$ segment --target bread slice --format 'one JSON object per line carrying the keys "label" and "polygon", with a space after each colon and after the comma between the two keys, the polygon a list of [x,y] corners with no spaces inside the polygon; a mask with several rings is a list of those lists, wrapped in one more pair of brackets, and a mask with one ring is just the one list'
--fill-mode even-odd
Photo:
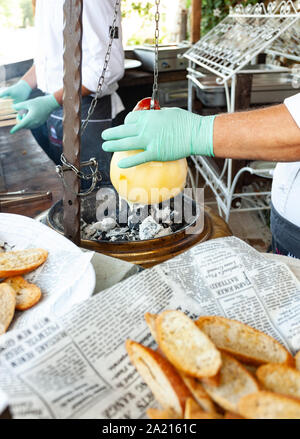
{"label": "bread slice", "polygon": [[267,390],[274,391],[272,392],[283,394],[294,397],[300,398],[300,371],[285,365],[277,364],[267,364],[259,367],[256,373],[259,381],[263,386]]}
{"label": "bread slice", "polygon": [[12,287],[4,282],[0,284],[0,334],[5,332],[9,326],[13,318],[15,312],[16,300],[16,295]]}
{"label": "bread slice", "polygon": [[297,370],[300,370],[300,352],[299,350],[295,356],[295,365]]}
{"label": "bread slice", "polygon": [[219,414],[215,413],[209,413],[202,410],[197,403],[193,398],[188,398],[186,402],[184,417],[184,419],[220,419],[224,418]]}
{"label": "bread slice", "polygon": [[149,408],[146,412],[148,417],[151,419],[183,419],[176,416],[176,413],[175,413],[170,410],[162,410],[153,408]]}
{"label": "bread slice", "polygon": [[174,412],[178,418],[183,417],[186,399],[192,395],[182,380],[179,374],[174,367],[167,359],[163,357],[155,351],[138,343],[131,340],[126,340],[126,348],[130,359],[132,363],[136,368],[144,380],[150,388],[156,399],[165,410]]}
{"label": "bread slice", "polygon": [[246,418],[253,419],[300,419],[300,401],[286,396],[266,391],[261,391],[242,397],[238,404],[239,413]]}
{"label": "bread slice", "polygon": [[146,322],[150,330],[152,336],[155,341],[157,342],[157,335],[156,324],[156,320],[158,316],[157,314],[152,314],[147,312],[144,316]]}
{"label": "bread slice", "polygon": [[216,408],[213,402],[210,397],[204,389],[203,385],[196,378],[190,377],[184,374],[180,374],[185,384],[190,391],[194,398],[197,403],[198,403],[202,410],[213,413],[216,412]]}
{"label": "bread slice", "polygon": [[209,385],[203,382],[203,387],[213,400],[224,409],[233,412],[238,412],[238,401],[244,396],[258,391],[259,387],[257,382],[253,376],[234,358],[225,353],[222,353],[222,365],[220,373],[220,385],[217,387]]}
{"label": "bread slice", "polygon": [[13,277],[9,277],[4,281],[11,286],[14,290],[16,294],[16,309],[21,311],[26,310],[32,307],[37,303],[38,303],[42,296],[40,288],[34,284],[28,282],[21,276],[17,276]]}
{"label": "bread slice", "polygon": [[231,412],[227,411],[226,412],[224,418],[225,419],[245,419],[244,417],[236,413]]}
{"label": "bread slice", "polygon": [[203,383],[207,383],[209,385],[214,386],[216,387],[220,385],[220,369],[219,371],[215,376],[211,377],[206,377],[201,379],[201,380]]}
{"label": "bread slice", "polygon": [[8,251],[0,254],[0,278],[4,278],[12,276],[21,275],[29,272],[34,270],[45,262],[48,256],[48,253],[45,249],[35,248],[31,249],[16,251]]}
{"label": "bread slice", "polygon": [[253,328],[238,321],[228,319],[223,317],[215,316],[200,317],[196,322],[196,325],[210,338],[217,347],[227,352],[243,362],[250,364],[259,365],[269,363],[280,363],[292,366],[294,365],[294,360],[291,354],[277,341],[271,337]]}
{"label": "bread slice", "polygon": [[194,322],[181,311],[165,311],[157,317],[156,324],[156,328],[158,340],[158,344],[163,353],[174,366],[179,370],[190,376],[193,376],[198,378],[215,376],[218,372],[221,366],[221,357],[220,353],[215,346],[205,334],[196,326]]}

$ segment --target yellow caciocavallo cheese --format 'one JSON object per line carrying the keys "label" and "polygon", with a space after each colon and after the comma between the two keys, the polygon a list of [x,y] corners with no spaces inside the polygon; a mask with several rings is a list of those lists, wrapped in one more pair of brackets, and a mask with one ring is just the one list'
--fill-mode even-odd
{"label": "yellow caciocavallo cheese", "polygon": [[121,197],[130,203],[151,204],[156,204],[169,199],[179,194],[185,186],[187,174],[187,163],[186,159],[182,159],[174,161],[164,162],[150,162],[133,167],[124,169],[118,168],[118,162],[122,159],[141,152],[139,149],[132,151],[115,152],[112,157],[110,168],[110,176],[112,184]]}

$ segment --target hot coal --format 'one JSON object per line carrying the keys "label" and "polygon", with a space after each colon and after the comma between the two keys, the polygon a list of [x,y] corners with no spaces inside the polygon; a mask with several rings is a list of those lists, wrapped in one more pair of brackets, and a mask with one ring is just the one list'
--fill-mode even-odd
{"label": "hot coal", "polygon": [[[136,205],[128,206],[126,202],[122,209],[126,209],[126,212],[119,207],[117,214],[117,219],[111,217],[105,218],[99,221],[88,224],[82,220],[81,223],[82,239],[115,242],[134,241],[151,239],[169,235],[181,229],[185,224],[178,211],[174,210],[174,200],[169,200],[169,205],[163,205],[163,204],[147,206],[141,205]],[[127,215],[127,223],[123,222]]]}
{"label": "hot coal", "polygon": [[[128,242],[159,238],[179,231],[193,223],[199,214],[197,205],[192,199],[185,195],[181,194],[172,199],[156,205],[128,205],[126,201],[120,199],[112,187],[104,188],[104,197],[102,192],[94,193],[82,198],[81,203],[81,233],[82,239],[103,242]],[[63,233],[63,211],[62,200],[54,205],[49,214],[49,221],[56,229]]]}

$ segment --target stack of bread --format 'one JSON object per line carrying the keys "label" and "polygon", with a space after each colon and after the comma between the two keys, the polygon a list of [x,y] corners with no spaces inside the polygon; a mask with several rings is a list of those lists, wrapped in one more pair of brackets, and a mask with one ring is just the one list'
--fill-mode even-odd
{"label": "stack of bread", "polygon": [[206,316],[194,321],[180,311],[167,310],[158,315],[147,313],[145,319],[158,346],[156,351],[131,340],[127,340],[126,347],[131,361],[152,391],[161,408],[148,408],[147,415],[153,419],[300,419],[300,351],[294,358],[286,348],[273,338],[243,323],[218,316]]}
{"label": "stack of bread", "polygon": [[49,253],[45,250],[36,248],[16,251],[8,251],[0,253],[0,278],[2,281],[0,284],[0,335],[6,332],[13,319],[16,310],[23,311],[30,308],[40,301],[42,294],[40,288],[34,284],[28,282],[22,275],[26,274],[34,270],[45,262]]}

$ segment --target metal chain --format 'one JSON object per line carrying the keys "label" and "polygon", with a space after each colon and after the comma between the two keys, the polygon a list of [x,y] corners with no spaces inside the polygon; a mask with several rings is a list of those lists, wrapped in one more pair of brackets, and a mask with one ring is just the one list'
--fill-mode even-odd
{"label": "metal chain", "polygon": [[104,64],[101,75],[99,79],[95,95],[89,107],[86,119],[84,120],[81,126],[81,135],[83,134],[94,111],[98,100],[99,99],[104,82],[106,73],[110,59],[113,42],[115,35],[118,12],[121,0],[116,0],[114,11],[114,16],[113,21],[110,32],[110,39],[107,50],[104,60]]}
{"label": "metal chain", "polygon": [[[98,163],[96,158],[91,158],[89,161],[81,163],[81,167],[89,166],[90,170],[91,170],[91,174],[85,174],[74,166],[74,165],[67,161],[64,155],[62,153],[61,160],[63,165],[56,165],[56,171],[62,179],[64,186],[76,196],[85,196],[91,193],[95,189],[97,182],[102,180],[102,177],[98,169]],[[64,172],[69,170],[73,171],[79,179],[84,180],[88,180],[93,179],[90,187],[87,191],[78,193],[73,191],[72,188],[69,187],[64,178]]]}
{"label": "metal chain", "polygon": [[154,78],[152,96],[150,107],[150,109],[154,109],[155,107],[155,99],[157,99],[158,89],[158,64],[159,58],[158,60],[159,52],[158,50],[159,46],[159,27],[160,15],[159,10],[160,0],[155,0],[156,9],[155,16],[155,52],[154,73]]}
{"label": "metal chain", "polygon": [[[70,163],[68,162],[63,153],[61,155],[61,159],[63,166],[56,166],[56,170],[58,174],[62,179],[64,186],[66,187],[77,196],[85,196],[91,193],[95,189],[97,182],[102,180],[102,176],[98,169],[98,163],[96,159],[92,158],[87,162],[81,163],[81,166],[90,166],[91,174],[85,174]],[[114,10],[114,15],[112,25],[110,29],[110,38],[106,54],[105,53],[104,63],[101,75],[99,79],[95,95],[88,110],[86,119],[81,123],[81,136],[82,136],[94,111],[101,93],[105,78],[106,73],[110,59],[113,42],[115,35],[118,12],[121,0],[116,0]],[[80,180],[92,180],[90,188],[84,192],[75,193],[66,183],[64,179],[64,172],[68,170],[73,171]],[[92,165],[96,169],[91,169]]]}

